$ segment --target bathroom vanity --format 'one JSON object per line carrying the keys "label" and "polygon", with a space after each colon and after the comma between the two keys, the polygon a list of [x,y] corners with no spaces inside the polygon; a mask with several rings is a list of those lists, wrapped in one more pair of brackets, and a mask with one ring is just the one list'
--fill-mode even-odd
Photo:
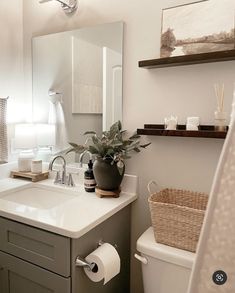
{"label": "bathroom vanity", "polygon": [[[82,186],[76,187],[73,191],[60,187],[54,187],[50,179],[41,184],[34,184],[13,179],[6,179],[0,180],[0,293],[30,293],[34,292],[41,293],[100,293],[117,293],[129,292],[130,222],[130,203],[136,199],[137,177],[128,175],[124,180],[123,191],[119,199],[100,199],[94,194],[85,193]],[[101,282],[95,283],[88,278],[81,267],[76,266],[76,260],[78,256],[84,258],[98,247],[100,241],[106,242],[115,246],[121,258],[121,273],[105,285]],[[128,193],[125,185],[130,187]],[[47,195],[49,200],[45,200]]]}
{"label": "bathroom vanity", "polygon": [[[69,188],[56,186],[49,180],[34,184],[14,179],[7,179],[10,170],[14,169],[13,164],[6,164],[2,170],[0,165],[0,293],[120,293],[129,292],[130,222],[130,205],[137,197],[137,178],[133,176],[125,176],[123,182],[120,198],[100,199],[94,194],[86,193],[83,186],[78,184],[76,188]],[[68,140],[83,143],[84,139],[83,133],[88,129],[94,130],[98,133],[109,128],[113,121],[122,120],[122,65],[123,43],[123,22],[117,22],[32,38],[33,88],[33,106],[34,120],[47,126],[49,120],[60,128],[65,126],[65,115]],[[100,241],[112,244],[116,249],[121,259],[121,272],[104,286],[102,282],[96,283],[92,282],[85,274],[83,268],[76,266],[76,260],[78,256],[84,258],[96,249]],[[39,146],[50,146],[55,144],[50,141],[45,144],[45,134],[42,130],[42,141]],[[49,157],[43,152],[38,154],[46,161]],[[49,138],[56,136],[56,129]],[[54,106],[58,103],[59,107]]]}

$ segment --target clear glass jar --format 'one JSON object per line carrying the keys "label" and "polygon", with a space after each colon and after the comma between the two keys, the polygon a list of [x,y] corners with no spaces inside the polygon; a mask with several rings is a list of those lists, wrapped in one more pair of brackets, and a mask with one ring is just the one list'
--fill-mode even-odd
{"label": "clear glass jar", "polygon": [[227,129],[227,125],[226,112],[217,111],[215,112],[214,127],[216,131],[226,131]]}
{"label": "clear glass jar", "polygon": [[42,160],[44,162],[49,162],[51,160],[52,154],[52,148],[50,147],[40,147],[38,150],[38,151],[36,159],[38,160]]}
{"label": "clear glass jar", "polygon": [[32,150],[28,150],[26,151],[22,151],[19,156],[18,159],[18,171],[21,172],[31,172],[31,163],[33,159],[35,156]]}

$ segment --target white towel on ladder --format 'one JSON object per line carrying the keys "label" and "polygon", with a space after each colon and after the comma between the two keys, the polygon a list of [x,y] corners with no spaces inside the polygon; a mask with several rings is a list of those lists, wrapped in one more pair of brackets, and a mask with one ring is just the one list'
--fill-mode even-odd
{"label": "white towel on ladder", "polygon": [[8,146],[7,129],[7,99],[5,98],[0,98],[0,163],[3,163],[8,161]]}

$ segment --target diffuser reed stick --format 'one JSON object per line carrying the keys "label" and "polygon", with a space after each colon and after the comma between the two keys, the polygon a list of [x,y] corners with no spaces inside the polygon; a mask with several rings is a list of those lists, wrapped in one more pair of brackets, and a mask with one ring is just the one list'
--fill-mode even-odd
{"label": "diffuser reed stick", "polygon": [[217,110],[215,113],[215,130],[220,131],[226,131],[227,128],[226,123],[226,114],[224,111],[224,101],[225,93],[224,95],[225,89],[225,87],[224,82],[221,87],[219,84],[214,84],[214,88],[216,97],[217,105]]}

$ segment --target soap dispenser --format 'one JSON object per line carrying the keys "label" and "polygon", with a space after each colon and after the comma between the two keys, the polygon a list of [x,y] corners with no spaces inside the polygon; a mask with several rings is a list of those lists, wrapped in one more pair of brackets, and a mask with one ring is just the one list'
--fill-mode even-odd
{"label": "soap dispenser", "polygon": [[93,172],[93,164],[92,160],[89,160],[88,167],[89,168],[85,171],[84,176],[84,187],[86,192],[95,192],[96,183]]}

